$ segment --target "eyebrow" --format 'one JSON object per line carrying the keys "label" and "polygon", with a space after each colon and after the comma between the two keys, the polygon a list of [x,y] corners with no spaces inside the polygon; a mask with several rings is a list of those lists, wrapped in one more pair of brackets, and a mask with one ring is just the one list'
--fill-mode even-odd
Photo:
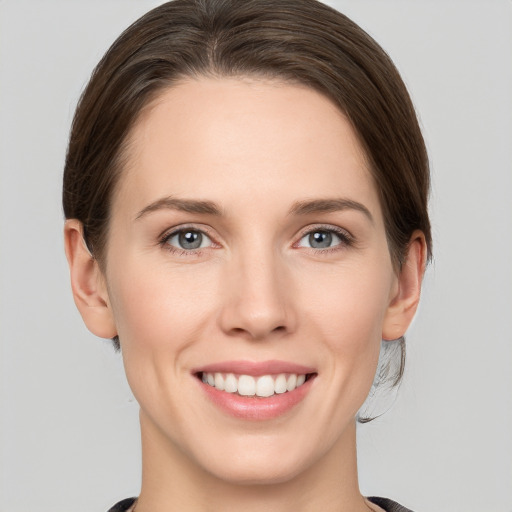
{"label": "eyebrow", "polygon": [[[289,212],[290,215],[307,215],[317,213],[328,213],[346,210],[353,210],[360,211],[373,223],[373,217],[368,209],[363,204],[349,199],[341,198],[327,198],[325,199],[319,199],[299,201],[293,204]],[[136,221],[148,214],[159,210],[168,209],[192,213],[218,216],[222,216],[222,212],[219,206],[215,202],[204,200],[181,199],[169,196],[157,200],[144,208],[136,215]]]}
{"label": "eyebrow", "polygon": [[152,212],[164,209],[168,209],[182,211],[192,213],[212,215],[218,216],[222,215],[220,208],[214,203],[210,201],[184,199],[180,199],[169,196],[160,199],[150,204],[144,208],[137,214],[136,219],[137,220]]}
{"label": "eyebrow", "polygon": [[301,215],[307,215],[313,213],[327,213],[348,210],[355,210],[363,213],[373,224],[374,220],[373,217],[368,208],[359,202],[343,198],[328,198],[326,199],[320,199],[301,201],[295,203],[290,210],[290,214]]}

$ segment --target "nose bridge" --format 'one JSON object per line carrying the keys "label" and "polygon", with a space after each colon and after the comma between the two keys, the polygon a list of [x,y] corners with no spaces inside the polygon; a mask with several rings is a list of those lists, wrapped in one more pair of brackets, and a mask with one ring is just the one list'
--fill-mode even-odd
{"label": "nose bridge", "polygon": [[226,269],[227,274],[225,282],[225,297],[221,319],[223,330],[232,333],[244,333],[251,338],[258,339],[264,338],[272,333],[292,331],[294,327],[293,305],[290,300],[289,289],[287,285],[288,275],[282,256],[268,240],[260,243],[254,242],[248,247],[242,247],[233,253],[231,260]]}

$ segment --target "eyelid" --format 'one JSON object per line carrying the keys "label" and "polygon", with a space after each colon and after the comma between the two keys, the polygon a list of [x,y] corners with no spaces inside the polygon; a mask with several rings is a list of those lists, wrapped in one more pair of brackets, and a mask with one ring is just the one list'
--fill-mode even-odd
{"label": "eyelid", "polygon": [[340,238],[341,243],[329,248],[318,249],[305,247],[307,249],[311,249],[315,251],[324,252],[331,250],[336,250],[337,248],[350,246],[354,244],[355,240],[352,234],[347,230],[338,226],[327,224],[317,224],[308,226],[302,229],[298,235],[298,240],[292,245],[297,248],[304,247],[299,245],[300,241],[306,236],[318,231],[332,232]]}
{"label": "eyelid", "polygon": [[[216,242],[215,237],[211,234],[211,230],[207,226],[194,224],[184,224],[165,229],[158,237],[158,244],[162,246],[167,245],[169,250],[173,250],[185,253],[196,253],[211,247],[220,247],[220,243]],[[194,249],[182,249],[178,247],[171,246],[168,242],[171,238],[182,232],[187,230],[199,232],[210,240],[211,244],[209,247],[205,247]]]}

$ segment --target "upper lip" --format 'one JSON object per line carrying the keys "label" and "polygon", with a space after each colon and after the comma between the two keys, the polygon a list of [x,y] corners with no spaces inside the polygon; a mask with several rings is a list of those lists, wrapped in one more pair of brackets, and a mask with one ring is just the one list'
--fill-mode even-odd
{"label": "upper lip", "polygon": [[213,363],[198,367],[192,370],[193,374],[202,373],[230,373],[244,375],[259,376],[263,375],[287,373],[292,374],[306,374],[317,373],[315,368],[291,362],[276,360],[271,360],[258,362],[243,360],[227,361]]}

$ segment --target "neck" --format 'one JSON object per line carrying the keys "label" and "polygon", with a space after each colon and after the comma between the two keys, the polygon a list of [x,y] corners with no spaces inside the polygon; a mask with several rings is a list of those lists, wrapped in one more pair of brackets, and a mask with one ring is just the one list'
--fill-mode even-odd
{"label": "neck", "polygon": [[249,484],[225,481],[206,471],[162,434],[148,419],[141,415],[142,451],[143,455],[142,488],[136,508],[136,512],[168,512],[172,510],[186,510],[190,512],[254,512],[264,510],[268,512],[304,512],[314,510],[326,512],[367,512],[371,508],[358,490],[355,422],[350,424],[330,450],[305,470],[280,482]]}

